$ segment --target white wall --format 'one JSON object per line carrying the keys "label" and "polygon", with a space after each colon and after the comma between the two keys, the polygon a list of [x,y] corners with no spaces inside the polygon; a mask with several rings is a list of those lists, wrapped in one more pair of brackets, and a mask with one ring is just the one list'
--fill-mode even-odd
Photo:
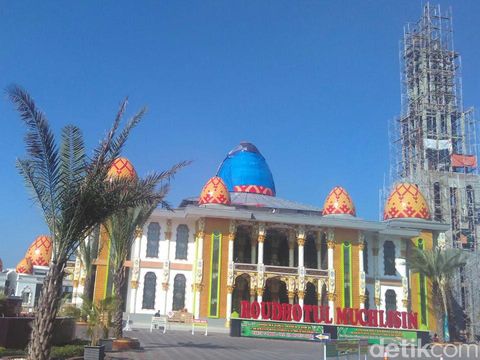
{"label": "white wall", "polygon": [[[167,260],[170,260],[169,285],[167,293],[163,290],[162,284],[164,277],[164,272],[163,268],[141,266],[139,274],[139,284],[136,290],[131,288],[131,283],[129,278],[129,284],[127,306],[127,312],[135,313],[152,314],[159,310],[163,314],[165,307],[167,312],[172,310],[173,300],[174,279],[177,274],[182,274],[186,277],[185,298],[185,306],[189,312],[192,312],[192,283],[193,275],[191,270],[174,270],[176,264],[181,265],[189,264],[193,267],[195,252],[194,244],[196,228],[196,219],[175,218],[171,219],[171,237],[169,243],[166,241],[165,234],[167,230],[167,218],[153,215],[145,225],[143,230],[143,234],[140,241],[136,240],[132,247],[131,261],[139,257],[142,262],[155,262],[162,263]],[[157,278],[155,301],[155,309],[142,309],[144,285],[144,277],[147,272],[154,272]],[[157,222],[160,226],[160,237],[158,258],[146,257],[148,226],[151,222]],[[175,259],[176,247],[177,227],[182,224],[187,225],[188,229],[188,242],[187,259]]]}

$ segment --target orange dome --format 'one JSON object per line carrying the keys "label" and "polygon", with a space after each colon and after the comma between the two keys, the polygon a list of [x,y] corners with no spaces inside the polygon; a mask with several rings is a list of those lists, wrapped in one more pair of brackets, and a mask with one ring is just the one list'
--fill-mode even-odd
{"label": "orange dome", "polygon": [[116,159],[115,159],[108,173],[108,177],[113,178],[117,177],[118,178],[135,178],[136,176],[136,172],[132,164],[127,158],[120,157]]}
{"label": "orange dome", "polygon": [[41,266],[48,266],[51,259],[52,253],[52,242],[49,236],[42,235],[37,237],[28,250],[25,257],[31,260],[32,265]]}
{"label": "orange dome", "polygon": [[203,188],[198,202],[200,205],[205,204],[217,204],[230,205],[230,195],[226,186],[223,180],[219,177],[215,176],[208,181]]}
{"label": "orange dome", "polygon": [[17,264],[16,268],[16,272],[18,273],[27,274],[32,274],[32,264],[29,258],[24,258]]}
{"label": "orange dome", "polygon": [[323,209],[322,215],[346,214],[356,216],[356,212],[355,207],[351,198],[347,191],[343,188],[339,186],[335,186],[328,195],[325,201]]}
{"label": "orange dome", "polygon": [[428,205],[423,195],[415,184],[407,183],[399,183],[393,189],[385,205],[384,212],[384,220],[396,218],[416,218],[429,220],[431,218]]}

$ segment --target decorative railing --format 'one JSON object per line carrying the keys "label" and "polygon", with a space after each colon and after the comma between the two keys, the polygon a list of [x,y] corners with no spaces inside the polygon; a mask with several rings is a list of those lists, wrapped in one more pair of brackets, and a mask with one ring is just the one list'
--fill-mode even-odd
{"label": "decorative railing", "polygon": [[[271,265],[264,265],[264,272],[268,274],[289,275],[294,275],[298,274],[298,267],[291,267]],[[234,263],[234,272],[249,272],[256,273],[258,268],[258,264],[240,263]],[[314,269],[306,268],[306,276],[319,277],[328,277],[328,271],[323,269]]]}

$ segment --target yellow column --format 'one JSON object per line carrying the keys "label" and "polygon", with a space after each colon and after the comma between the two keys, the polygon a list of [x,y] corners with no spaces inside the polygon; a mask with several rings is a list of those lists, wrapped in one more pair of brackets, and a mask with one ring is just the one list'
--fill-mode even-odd
{"label": "yellow column", "polygon": [[288,294],[289,304],[293,304],[294,300],[295,293],[296,287],[295,278],[291,277],[289,277],[288,280],[287,289],[288,287]]}
{"label": "yellow column", "polygon": [[359,264],[359,293],[360,309],[364,309],[365,307],[365,291],[366,287],[364,267],[363,254],[364,249],[365,245],[365,236],[363,232],[360,232],[358,242],[359,240],[359,247],[358,245],[359,251],[358,250]]}
{"label": "yellow column", "polygon": [[202,289],[203,269],[203,247],[205,223],[204,218],[198,220],[196,242],[196,256],[195,263],[194,282],[193,286],[194,294],[194,306],[193,304],[194,312],[194,318],[198,319],[200,315],[200,298]]}
{"label": "yellow column", "polygon": [[136,254],[132,254],[132,266],[131,287],[132,291],[130,299],[130,306],[129,313],[136,313],[136,309],[138,290],[139,281],[140,273],[140,263],[141,249],[141,245],[143,234],[143,230],[141,227],[137,227],[135,231],[136,243]]}
{"label": "yellow column", "polygon": [[166,256],[164,263],[163,280],[162,287],[164,294],[164,310],[163,314],[167,314],[167,305],[169,285],[170,261],[169,263],[170,253],[170,242],[172,234],[172,221],[168,218],[167,223],[166,231],[164,233],[167,246]]}
{"label": "yellow column", "polygon": [[328,294],[329,316],[330,318],[334,319],[335,297],[335,278],[334,257],[335,241],[334,234],[334,230],[330,228],[327,231],[327,236],[328,258]]}
{"label": "yellow column", "polygon": [[227,285],[227,293],[226,316],[226,326],[229,327],[230,325],[230,321],[232,309],[232,295],[234,284],[234,265],[233,260],[234,242],[236,230],[236,225],[235,220],[231,220],[230,222],[228,240],[228,262]]}
{"label": "yellow column", "polygon": [[257,301],[261,303],[263,295],[265,282],[264,275],[264,262],[263,258],[264,250],[264,243],[266,235],[266,229],[264,223],[260,223],[258,229],[258,236],[257,240],[258,244],[258,256],[257,279]]}
{"label": "yellow column", "polygon": [[[303,309],[304,301],[305,279],[304,254],[304,250],[306,235],[305,229],[302,225],[297,229],[297,233],[298,257],[298,287],[297,285],[298,293],[298,303]],[[301,322],[303,322],[303,314],[302,312]]]}

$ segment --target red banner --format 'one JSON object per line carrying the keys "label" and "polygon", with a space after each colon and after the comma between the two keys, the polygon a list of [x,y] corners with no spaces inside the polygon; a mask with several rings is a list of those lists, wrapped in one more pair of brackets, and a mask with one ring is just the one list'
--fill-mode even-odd
{"label": "red banner", "polygon": [[[259,319],[268,320],[301,322],[302,320],[307,323],[317,323],[332,324],[333,320],[329,315],[330,310],[328,306],[305,305],[271,302],[255,302],[241,301],[241,312],[240,317],[244,319]],[[418,329],[418,324],[417,313],[409,312],[402,312],[391,310],[358,309],[337,307],[336,310],[336,324],[341,325],[363,326],[389,328]]]}
{"label": "red banner", "polygon": [[451,158],[452,167],[469,167],[473,168],[477,167],[477,162],[476,157],[472,155],[467,155],[453,154],[452,153]]}

